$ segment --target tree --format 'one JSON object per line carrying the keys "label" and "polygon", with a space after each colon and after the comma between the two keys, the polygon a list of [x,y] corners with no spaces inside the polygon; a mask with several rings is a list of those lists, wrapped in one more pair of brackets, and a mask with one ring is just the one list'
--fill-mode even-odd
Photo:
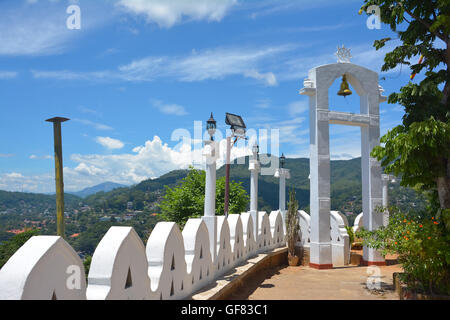
{"label": "tree", "polygon": [[[182,228],[189,218],[193,218],[202,216],[204,212],[205,180],[205,172],[191,168],[187,176],[183,179],[181,184],[172,188],[165,186],[166,192],[162,201],[159,205],[162,211],[161,216],[164,220],[177,222]],[[230,181],[230,200],[229,213],[240,213],[246,210],[248,202],[248,195],[241,185],[242,184]],[[225,179],[224,177],[217,180],[216,185],[216,215],[224,215],[224,201]]]}
{"label": "tree", "polygon": [[[245,211],[249,200],[248,194],[242,186],[242,182],[236,182],[232,180],[230,181],[229,196],[229,213],[234,214],[239,214]],[[216,215],[223,215],[225,206],[225,190],[226,178],[222,177],[217,180],[216,187]]]}
{"label": "tree", "polygon": [[21,247],[32,237],[40,234],[40,232],[37,228],[32,230],[29,230],[20,234],[18,234],[13,237],[0,245],[0,268],[2,268],[14,253]]}
{"label": "tree", "polygon": [[[361,10],[366,11],[371,5],[377,5],[380,9],[380,20],[389,25],[392,31],[396,32],[401,43],[385,56],[382,71],[387,71],[401,65],[408,65],[414,74],[424,73],[424,79],[418,84],[411,81],[397,92],[390,95],[388,102],[401,104],[405,110],[403,124],[390,130],[380,141],[386,145],[375,147],[371,154],[379,160],[387,173],[393,173],[402,176],[402,185],[415,187],[437,193],[441,209],[450,209],[450,137],[449,133],[450,103],[449,99],[450,93],[450,2],[446,0],[365,0]],[[374,47],[378,50],[384,47],[393,38],[385,38],[374,42]],[[410,60],[415,59],[420,55],[424,57],[423,63],[411,64]]]}

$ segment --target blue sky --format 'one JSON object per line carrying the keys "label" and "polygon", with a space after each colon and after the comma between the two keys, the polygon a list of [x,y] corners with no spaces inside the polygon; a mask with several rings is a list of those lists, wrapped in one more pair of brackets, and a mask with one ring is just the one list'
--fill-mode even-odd
{"label": "blue sky", "polygon": [[[336,62],[335,51],[342,44],[351,49],[353,62],[379,72],[386,50],[376,51],[372,46],[374,40],[393,35],[388,26],[382,24],[381,29],[368,29],[366,25],[367,15],[357,15],[363,1],[345,0],[288,1],[284,0],[109,0],[90,1],[38,0],[3,0],[0,6],[0,189],[12,191],[54,192],[53,132],[51,125],[43,120],[56,116],[68,117],[72,120],[63,124],[64,173],[66,190],[74,191],[106,181],[133,184],[145,179],[157,177],[173,169],[185,168],[202,154],[198,149],[202,137],[194,136],[194,121],[205,122],[213,111],[223,137],[226,129],[224,121],[225,111],[242,115],[248,127],[259,133],[259,129],[280,129],[280,140],[276,149],[269,145],[262,150],[277,154],[278,150],[290,157],[309,157],[309,134],[307,97],[298,94],[309,69],[319,65]],[[331,125],[331,159],[347,159],[360,156],[360,128]],[[410,73],[407,67],[379,75],[386,95],[396,91],[408,81]],[[383,102],[380,106],[382,134],[402,121],[403,109]],[[330,89],[332,110],[360,112],[356,94],[345,99],[335,95],[340,86],[337,81]],[[81,10],[81,30],[69,30],[66,25],[68,5],[77,4]],[[233,150],[235,156],[248,155],[248,148],[243,143]],[[191,139],[180,141],[173,138],[180,132],[191,135]]]}

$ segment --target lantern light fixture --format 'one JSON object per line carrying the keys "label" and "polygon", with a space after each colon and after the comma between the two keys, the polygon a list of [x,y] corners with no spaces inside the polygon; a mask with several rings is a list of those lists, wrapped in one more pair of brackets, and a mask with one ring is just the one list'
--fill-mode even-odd
{"label": "lantern light fixture", "polygon": [[211,141],[214,141],[214,137],[213,137],[216,131],[217,126],[216,123],[215,119],[213,118],[213,114],[211,111],[211,115],[209,120],[207,120],[207,130],[211,138]]}
{"label": "lantern light fixture", "polygon": [[284,152],[280,158],[280,167],[283,168],[284,168],[286,160],[286,157],[284,156]]}

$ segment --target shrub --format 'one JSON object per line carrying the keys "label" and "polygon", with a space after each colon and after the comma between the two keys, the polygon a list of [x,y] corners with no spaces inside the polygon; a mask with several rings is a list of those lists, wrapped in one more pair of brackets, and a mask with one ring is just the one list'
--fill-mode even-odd
{"label": "shrub", "polygon": [[298,239],[299,228],[298,207],[298,202],[295,197],[295,190],[291,190],[289,193],[289,198],[288,209],[286,215],[286,240],[288,248],[288,252],[291,256],[295,256],[295,246]]}
{"label": "shrub", "polygon": [[345,226],[345,228],[349,236],[349,241],[350,247],[351,249],[353,242],[354,244],[355,238],[355,234],[352,227],[348,226]]}
{"label": "shrub", "polygon": [[401,280],[405,282],[409,288],[418,291],[430,293],[439,293],[450,294],[450,244],[449,223],[450,210],[443,210],[432,216],[429,211],[406,214],[394,207],[389,209],[390,215],[388,227],[382,227],[375,231],[368,231],[363,229],[356,234],[363,239],[363,244],[371,248],[377,249],[384,256],[389,253],[399,254],[398,258],[403,267],[404,271]]}

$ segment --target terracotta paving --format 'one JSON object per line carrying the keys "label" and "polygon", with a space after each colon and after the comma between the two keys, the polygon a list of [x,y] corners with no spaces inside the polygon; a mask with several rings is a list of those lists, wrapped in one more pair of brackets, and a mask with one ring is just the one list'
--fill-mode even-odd
{"label": "terracotta paving", "polygon": [[249,281],[244,288],[229,298],[233,300],[338,300],[399,300],[398,295],[394,292],[392,274],[395,272],[400,272],[403,270],[399,264],[379,267],[379,275],[380,285],[374,288],[376,290],[369,290],[367,286],[368,278],[374,280],[372,271],[374,267],[370,267],[350,265],[344,267],[325,270],[319,270],[303,266],[293,267],[283,266],[272,269],[265,270]]}

